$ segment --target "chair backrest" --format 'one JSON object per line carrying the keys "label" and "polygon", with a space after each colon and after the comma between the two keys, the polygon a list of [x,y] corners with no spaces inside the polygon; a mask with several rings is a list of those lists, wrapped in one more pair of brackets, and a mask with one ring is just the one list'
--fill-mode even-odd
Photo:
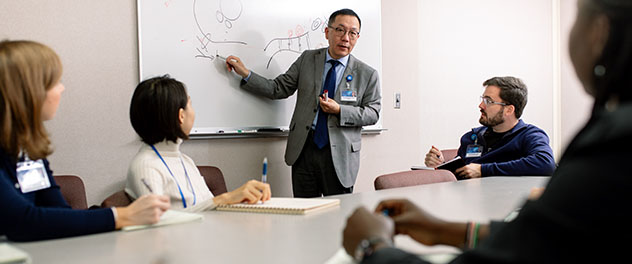
{"label": "chair backrest", "polygon": [[456,157],[457,155],[458,149],[445,149],[441,150],[441,151],[445,161],[448,161]]}
{"label": "chair backrest", "polygon": [[220,169],[214,166],[197,166],[209,189],[213,194],[215,196],[217,196],[226,192],[227,192],[227,189],[223,174]]}
{"label": "chair backrest", "polygon": [[60,190],[64,198],[69,205],[74,209],[88,209],[85,188],[84,184],[80,177],[75,175],[57,175],[53,177],[55,181],[60,187]]}
{"label": "chair backrest", "polygon": [[101,203],[101,207],[103,208],[118,207],[123,207],[129,205],[132,201],[131,197],[123,190],[122,190],[113,194],[108,197]]}
{"label": "chair backrest", "polygon": [[376,190],[418,185],[442,182],[453,182],[457,180],[453,173],[447,170],[411,170],[409,171],[405,171],[382,175],[376,178],[374,182],[374,186]]}
{"label": "chair backrest", "polygon": [[[212,166],[197,166],[201,174],[204,179],[207,186],[214,196],[227,192],[227,188],[224,179],[223,174],[219,168]],[[101,207],[105,208],[114,207],[121,207],[129,205],[133,200],[123,189],[113,194],[108,197],[102,202]]]}

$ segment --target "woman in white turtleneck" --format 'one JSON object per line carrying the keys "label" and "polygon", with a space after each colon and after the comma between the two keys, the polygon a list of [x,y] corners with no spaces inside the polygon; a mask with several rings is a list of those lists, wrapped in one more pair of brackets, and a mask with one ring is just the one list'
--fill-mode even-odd
{"label": "woman in white turtleneck", "polygon": [[237,189],[214,197],[208,188],[204,180],[192,159],[180,152],[180,146],[191,130],[195,119],[195,112],[191,105],[191,101],[182,83],[167,76],[150,78],[140,83],[135,90],[130,107],[130,118],[133,127],[144,143],[140,150],[133,159],[129,167],[125,191],[134,199],[143,195],[151,193],[168,195],[171,200],[171,208],[189,211],[200,211],[213,209],[220,204],[230,204],[244,202],[252,203],[269,200],[271,193],[269,185],[255,180],[249,181]]}

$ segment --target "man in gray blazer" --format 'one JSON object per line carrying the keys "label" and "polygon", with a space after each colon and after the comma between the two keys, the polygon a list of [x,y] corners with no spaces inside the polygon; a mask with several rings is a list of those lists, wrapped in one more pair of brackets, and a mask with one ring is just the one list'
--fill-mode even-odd
{"label": "man in gray blazer", "polygon": [[381,106],[381,97],[377,71],[350,54],[359,37],[361,22],[357,14],[349,9],[341,9],[331,15],[325,33],[330,47],[316,50],[308,50],[302,53],[286,72],[271,80],[263,77],[247,69],[239,57],[229,56],[226,60],[229,71],[233,70],[242,77],[241,87],[253,93],[273,99],[284,99],[298,91],[297,101],[289,127],[290,131],[285,156],[286,163],[292,167],[292,182],[294,197],[314,197],[346,193],[352,193],[359,168],[362,126],[375,124],[378,120]]}

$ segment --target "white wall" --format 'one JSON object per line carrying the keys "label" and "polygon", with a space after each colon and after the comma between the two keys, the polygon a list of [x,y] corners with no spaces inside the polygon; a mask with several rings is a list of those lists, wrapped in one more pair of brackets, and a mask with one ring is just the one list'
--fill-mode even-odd
{"label": "white wall", "polygon": [[583,125],[588,121],[593,103],[593,99],[584,91],[571,63],[568,48],[568,42],[570,31],[573,25],[577,11],[577,5],[575,0],[561,0],[560,24],[561,30],[561,44],[562,48],[561,61],[561,123],[562,149],[566,148],[570,141]]}
{"label": "white wall", "polygon": [[528,102],[522,117],[525,122],[533,124],[545,130],[551,139],[553,128],[552,112],[553,108],[552,92],[553,86],[551,0],[481,0],[477,1],[457,0],[446,0],[442,1],[424,0],[419,5],[419,26],[420,50],[418,59],[419,65],[420,112],[422,119],[420,126],[422,141],[420,147],[426,151],[433,144],[439,148],[457,148],[462,134],[479,125],[479,97],[484,91],[482,84],[486,79],[496,76],[513,76],[521,78],[527,85],[529,92]]}
{"label": "white wall", "polygon": [[[382,1],[383,67],[383,126],[388,129],[380,135],[363,136],[360,171],[355,191],[360,192],[373,189],[373,179],[380,174],[408,169],[412,164],[421,164],[423,156],[432,143],[441,148],[456,148],[461,134],[478,124],[478,98],[482,92],[481,82],[492,76],[513,75],[523,78],[529,87],[530,97],[523,119],[539,126],[551,134],[554,127],[552,115],[552,13],[550,0],[421,0],[401,0],[397,1]],[[108,195],[122,188],[128,164],[140,145],[128,119],[129,100],[138,79],[136,12],[135,1],[123,0],[100,1],[96,0],[16,1],[0,0],[0,38],[37,40],[49,45],[59,53],[64,65],[63,81],[66,87],[57,117],[47,123],[56,151],[50,158],[55,174],[79,174],[86,183],[89,204],[97,204]],[[291,196],[290,169],[283,161],[285,138],[191,140],[184,143],[183,151],[201,165],[210,164],[222,168],[229,189],[234,189],[248,179],[260,177],[261,154],[269,158],[269,178],[275,196]],[[402,109],[393,109],[394,92],[402,93]],[[570,117],[562,115],[562,122]]]}

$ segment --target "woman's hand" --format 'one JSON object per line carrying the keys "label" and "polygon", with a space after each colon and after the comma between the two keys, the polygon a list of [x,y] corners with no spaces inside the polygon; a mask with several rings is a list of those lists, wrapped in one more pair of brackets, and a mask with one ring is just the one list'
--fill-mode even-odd
{"label": "woman's hand", "polygon": [[254,180],[251,180],[246,183],[240,187],[230,192],[225,193],[215,197],[213,201],[216,205],[227,204],[233,204],[240,203],[244,202],[252,204],[256,203],[259,201],[265,202],[271,198],[271,190],[269,184]]}
{"label": "woman's hand", "polygon": [[116,230],[126,226],[136,225],[153,224],[157,223],[164,212],[170,208],[170,201],[168,196],[160,195],[151,194],[142,196],[128,206],[126,207],[115,207],[117,217],[115,221]]}
{"label": "woman's hand", "polygon": [[415,240],[426,245],[435,245],[439,244],[450,245],[457,247],[461,247],[465,239],[466,223],[451,223],[435,217],[417,206],[408,200],[384,200],[377,206],[375,211],[379,213],[387,212],[395,223],[395,233],[408,235]]}

